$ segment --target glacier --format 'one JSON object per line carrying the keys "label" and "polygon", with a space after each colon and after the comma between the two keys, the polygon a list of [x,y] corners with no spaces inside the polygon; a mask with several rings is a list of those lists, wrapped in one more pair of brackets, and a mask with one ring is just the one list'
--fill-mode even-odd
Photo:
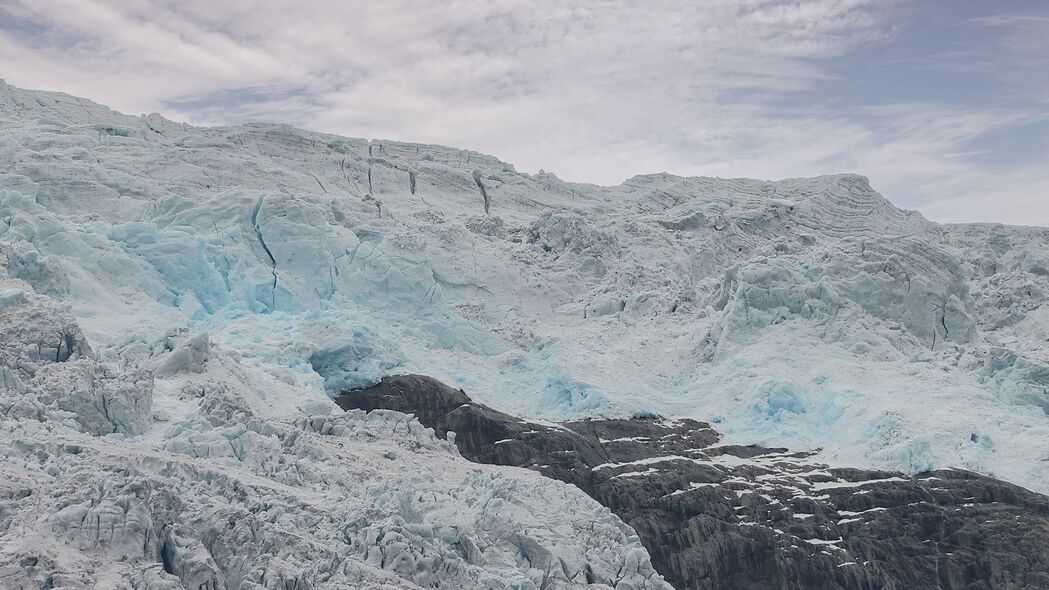
{"label": "glacier", "polygon": [[170,333],[150,349],[122,349],[120,358],[131,363],[110,363],[91,349],[69,310],[20,279],[0,279],[0,362],[0,584],[5,588],[192,589],[423,588],[445,587],[535,590],[542,588],[614,588],[622,590],[668,590],[633,529],[574,487],[528,471],[475,465],[410,415],[389,411],[339,411],[322,389],[297,386],[292,377],[269,374],[212,345],[206,334]]}
{"label": "glacier", "polygon": [[67,304],[101,357],[119,362],[128,348],[150,346],[173,331],[207,332],[213,342],[279,378],[312,387],[326,379],[329,390],[375,383],[385,373],[415,371],[459,384],[499,409],[546,419],[645,412],[715,418],[726,432],[748,442],[823,449],[828,458],[910,471],[948,464],[976,469],[1045,491],[1049,487],[1042,468],[1049,455],[1049,354],[1045,343],[1049,329],[1049,232],[1043,229],[989,225],[939,225],[889,204],[860,176],[844,175],[773,182],[648,175],[612,188],[566,183],[549,174],[525,175],[491,156],[443,147],[345,138],[268,125],[199,129],[154,116],[130,117],[66,95],[25,91],[4,85],[0,232],[8,274]]}
{"label": "glacier", "polygon": [[[1049,493],[1049,229],[988,224],[941,225],[891,205],[861,176],[848,174],[776,181],[644,175],[610,187],[564,182],[551,173],[524,174],[492,156],[440,146],[348,138],[274,125],[197,128],[155,115],[129,116],[66,94],[23,90],[0,82],[0,370],[9,494],[57,480],[70,490],[53,522],[24,521],[28,531],[56,527],[83,546],[92,535],[76,519],[118,506],[143,538],[106,551],[171,553],[184,580],[223,577],[193,544],[203,542],[170,526],[167,540],[150,537],[174,508],[159,497],[190,498],[189,518],[210,519],[209,494],[223,510],[254,512],[253,503],[290,502],[249,533],[272,535],[283,518],[311,523],[347,489],[373,500],[388,529],[362,527],[356,534],[381,538],[396,528],[419,568],[453,568],[471,584],[494,571],[523,589],[539,569],[520,560],[526,552],[509,531],[487,532],[492,515],[482,510],[438,517],[493,537],[488,571],[464,556],[453,566],[435,557],[456,544],[454,533],[421,531],[432,514],[415,506],[413,490],[461,503],[497,495],[538,521],[535,551],[568,570],[628,568],[639,579],[617,587],[660,587],[642,550],[605,510],[602,529],[578,545],[550,548],[557,526],[581,526],[600,505],[526,472],[506,473],[465,463],[443,442],[391,416],[337,416],[331,396],[395,373],[423,373],[463,388],[476,400],[503,411],[540,420],[656,414],[712,420],[731,442],[816,450],[822,463],[915,472],[944,467],[968,468]],[[434,480],[401,480],[383,464],[461,475],[461,488],[433,490]],[[425,450],[433,465],[402,450],[393,461],[359,439],[380,432],[392,444]],[[287,548],[292,554],[342,534],[334,525],[348,508]],[[381,558],[362,553],[359,572],[309,572],[386,581]],[[73,475],[72,466],[103,465],[114,477]],[[242,563],[278,575],[291,565]],[[182,491],[158,481],[174,474]],[[344,472],[319,466],[326,460],[344,465]],[[548,493],[559,497],[558,507],[544,506]],[[359,433],[343,442],[335,431]]]}

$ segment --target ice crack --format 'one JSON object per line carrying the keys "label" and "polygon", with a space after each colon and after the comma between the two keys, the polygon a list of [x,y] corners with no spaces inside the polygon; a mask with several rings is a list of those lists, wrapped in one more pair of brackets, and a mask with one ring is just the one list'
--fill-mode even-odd
{"label": "ice crack", "polygon": [[271,271],[273,277],[273,281],[271,289],[271,301],[270,310],[275,310],[275,301],[278,278],[276,267],[276,261],[264,238],[262,230],[258,223],[258,216],[264,202],[265,196],[258,198],[254,206],[251,216],[251,222],[260,245],[270,261]]}

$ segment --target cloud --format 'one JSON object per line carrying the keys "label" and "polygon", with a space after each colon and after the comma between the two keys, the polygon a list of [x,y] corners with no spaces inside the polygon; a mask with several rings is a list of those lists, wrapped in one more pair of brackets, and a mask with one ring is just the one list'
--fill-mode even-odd
{"label": "cloud", "polygon": [[[495,154],[530,172],[544,167],[570,180],[615,184],[634,174],[659,171],[772,178],[849,171],[866,173],[892,200],[944,216],[941,190],[977,184],[972,166],[981,134],[1023,123],[1038,113],[1017,115],[988,108],[957,108],[923,100],[873,105],[834,96],[833,90],[858,72],[839,72],[830,65],[898,40],[900,29],[894,10],[902,1],[834,0],[583,1],[571,3],[515,0],[420,2],[189,0],[10,0],[0,10],[0,56],[8,82],[23,86],[59,90],[87,97],[131,114],[155,111],[198,124],[236,123],[253,120],[286,122],[331,133],[447,144]],[[970,194],[952,219],[978,213],[1004,219],[1013,213],[978,208]],[[964,21],[969,28],[1030,27],[1030,23],[982,22],[975,18]],[[1039,172],[1028,166],[1015,172],[1031,176],[1022,186],[1039,187]],[[1014,206],[1018,220],[1031,203],[1020,200]]]}

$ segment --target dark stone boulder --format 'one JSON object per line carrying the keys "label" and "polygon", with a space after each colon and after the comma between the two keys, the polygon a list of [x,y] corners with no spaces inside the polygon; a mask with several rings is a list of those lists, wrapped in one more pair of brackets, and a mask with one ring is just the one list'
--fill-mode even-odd
{"label": "dark stone boulder", "polygon": [[892,590],[936,588],[950,590],[1049,588],[1049,498],[992,478],[960,470],[942,470],[914,476],[872,470],[830,467],[815,460],[811,454],[756,446],[718,445],[721,436],[703,421],[648,418],[576,421],[555,425],[531,423],[471,401],[465,393],[424,376],[390,376],[374,387],[341,393],[335,400],[344,409],[389,409],[411,413],[442,437],[454,432],[454,441],[464,457],[477,462],[525,467],[577,486],[610,509],[636,530],[659,572],[678,589],[833,589]]}

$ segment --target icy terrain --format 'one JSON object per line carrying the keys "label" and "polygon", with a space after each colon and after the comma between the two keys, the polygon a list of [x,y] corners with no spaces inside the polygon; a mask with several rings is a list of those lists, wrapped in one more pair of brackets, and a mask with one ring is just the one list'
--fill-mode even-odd
{"label": "icy terrain", "polygon": [[70,314],[20,280],[0,280],[0,588],[190,589],[463,588],[534,590],[541,588],[615,588],[621,590],[667,590],[633,530],[576,488],[523,470],[474,465],[410,416],[396,412],[339,412],[319,388],[300,387],[263,374],[237,356],[214,349],[205,337],[170,336],[154,348],[122,349],[118,362],[99,361]]}
{"label": "icy terrain", "polygon": [[[327,392],[375,383],[383,374],[416,371],[462,386],[477,400],[511,413],[549,419],[648,412],[712,420],[736,442],[821,450],[820,461],[914,472],[947,465],[972,469],[1049,492],[1049,230],[991,225],[941,226],[889,204],[861,176],[843,175],[773,182],[648,175],[611,188],[567,183],[549,174],[527,175],[490,156],[437,146],[351,139],[268,125],[200,129],[151,116],[131,117],[67,95],[25,91],[4,85],[0,89],[0,259],[9,279],[25,281],[24,298],[47,297],[68,309],[52,339],[9,354],[40,382],[89,377],[32,372],[43,358],[83,355],[73,347],[91,345],[92,370],[113,373],[100,390],[138,391],[135,374],[153,382],[152,405],[131,395],[110,422],[137,447],[181,452],[208,443],[203,407],[180,393],[184,377],[236,383],[266,405],[265,423],[301,417],[305,400],[322,404]],[[5,287],[0,302],[19,302],[19,288]],[[105,430],[90,420],[79,430]]]}

